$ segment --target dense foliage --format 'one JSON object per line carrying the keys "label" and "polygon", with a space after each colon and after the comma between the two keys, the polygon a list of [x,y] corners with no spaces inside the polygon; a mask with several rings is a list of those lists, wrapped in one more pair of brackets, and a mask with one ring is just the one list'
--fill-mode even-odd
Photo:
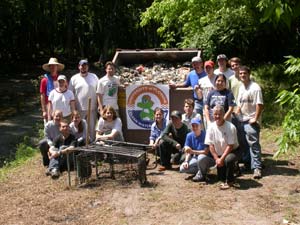
{"label": "dense foliage", "polygon": [[282,123],[283,132],[281,136],[278,141],[279,145],[279,149],[275,155],[275,157],[283,153],[287,153],[290,150],[295,150],[299,147],[300,139],[300,119],[299,121],[300,115],[300,81],[299,77],[300,73],[300,58],[296,58],[291,56],[289,56],[286,64],[288,67],[285,72],[287,74],[290,76],[293,76],[293,80],[298,79],[298,82],[293,85],[294,90],[284,90],[279,93],[277,97],[277,102],[283,107],[288,110]]}
{"label": "dense foliage", "polygon": [[152,21],[159,23],[158,32],[164,41],[161,45],[164,47],[176,46],[185,47],[199,47],[204,48],[206,58],[210,58],[221,52],[233,56],[240,56],[246,61],[261,61],[265,62],[272,61],[281,61],[283,56],[295,53],[299,47],[299,32],[297,32],[300,26],[300,2],[293,0],[282,1],[278,0],[205,0],[155,0],[149,8],[142,15],[142,20],[141,25],[145,25]]}
{"label": "dense foliage", "polygon": [[84,57],[107,60],[108,56],[111,57],[116,48],[143,48],[156,46],[158,42],[156,32],[156,28],[150,25],[143,29],[139,26],[140,18],[140,13],[153,2],[149,0],[125,0],[121,1],[117,0],[105,0],[101,1],[89,0],[82,1],[64,0],[1,0],[0,7],[0,44],[2,49],[0,55],[1,63],[6,62],[10,63],[27,60],[30,61],[43,57],[47,58],[51,55],[68,58],[69,59]]}

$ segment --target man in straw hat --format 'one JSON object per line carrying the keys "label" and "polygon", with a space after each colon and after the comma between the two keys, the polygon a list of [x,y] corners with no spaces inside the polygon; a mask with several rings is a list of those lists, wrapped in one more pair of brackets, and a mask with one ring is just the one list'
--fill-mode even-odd
{"label": "man in straw hat", "polygon": [[40,83],[40,99],[41,103],[42,115],[45,121],[49,120],[48,119],[47,111],[48,97],[50,93],[54,88],[58,86],[57,80],[58,74],[59,76],[58,72],[62,71],[64,69],[64,65],[58,62],[59,61],[55,58],[50,58],[48,63],[45,64],[44,63],[42,67],[46,72]]}

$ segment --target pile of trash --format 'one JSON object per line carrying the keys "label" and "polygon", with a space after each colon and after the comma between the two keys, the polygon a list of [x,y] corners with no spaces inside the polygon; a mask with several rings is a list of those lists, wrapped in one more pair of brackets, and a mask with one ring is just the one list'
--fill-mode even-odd
{"label": "pile of trash", "polygon": [[117,75],[119,75],[121,84],[125,85],[132,84],[161,84],[180,83],[184,81],[187,75],[190,71],[190,65],[186,64],[182,65],[170,65],[163,63],[157,63],[152,66],[136,65],[132,67],[127,67],[121,66],[118,68]]}

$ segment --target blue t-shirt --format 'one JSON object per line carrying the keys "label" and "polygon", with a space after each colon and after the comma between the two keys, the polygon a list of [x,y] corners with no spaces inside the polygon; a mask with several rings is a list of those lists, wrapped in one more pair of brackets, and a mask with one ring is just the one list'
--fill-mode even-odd
{"label": "blue t-shirt", "polygon": [[220,105],[224,107],[225,112],[227,112],[229,108],[229,106],[236,106],[235,100],[233,95],[232,91],[228,90],[229,89],[225,89],[221,91],[215,90],[211,90],[208,94],[206,101],[204,104],[209,106],[210,110],[212,110],[216,105]]}
{"label": "blue t-shirt", "polygon": [[206,131],[202,130],[200,136],[195,136],[195,134],[194,132],[190,132],[187,134],[185,142],[185,146],[187,146],[194,150],[203,150],[208,147],[208,146],[204,144],[205,138],[205,132]]}
{"label": "blue t-shirt", "polygon": [[198,99],[197,95],[194,89],[194,86],[197,85],[198,85],[198,81],[199,79],[204,77],[208,75],[205,73],[207,72],[203,71],[199,74],[197,74],[196,70],[192,70],[188,75],[187,78],[184,83],[184,86],[187,87],[191,86],[193,88],[194,92],[193,96],[195,100],[203,101],[201,100],[203,99]]}

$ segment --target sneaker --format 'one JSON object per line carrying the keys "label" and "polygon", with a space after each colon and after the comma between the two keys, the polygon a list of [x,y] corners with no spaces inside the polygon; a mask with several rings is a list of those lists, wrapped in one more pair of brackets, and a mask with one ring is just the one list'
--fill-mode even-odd
{"label": "sneaker", "polygon": [[188,176],[187,176],[183,179],[188,180],[192,180],[192,178],[196,175],[190,175]]}
{"label": "sneaker", "polygon": [[57,171],[59,170],[55,168],[51,170],[51,178],[54,179],[58,179],[60,175],[59,171]]}
{"label": "sneaker", "polygon": [[256,168],[257,169],[254,169],[253,177],[254,179],[258,179],[262,178],[262,174],[260,169]]}
{"label": "sneaker", "polygon": [[197,174],[191,179],[195,182],[206,182],[205,178],[201,176],[198,174]]}
{"label": "sneaker", "polygon": [[47,168],[45,172],[46,177],[47,176],[50,176],[51,174],[51,172],[49,168]]}

